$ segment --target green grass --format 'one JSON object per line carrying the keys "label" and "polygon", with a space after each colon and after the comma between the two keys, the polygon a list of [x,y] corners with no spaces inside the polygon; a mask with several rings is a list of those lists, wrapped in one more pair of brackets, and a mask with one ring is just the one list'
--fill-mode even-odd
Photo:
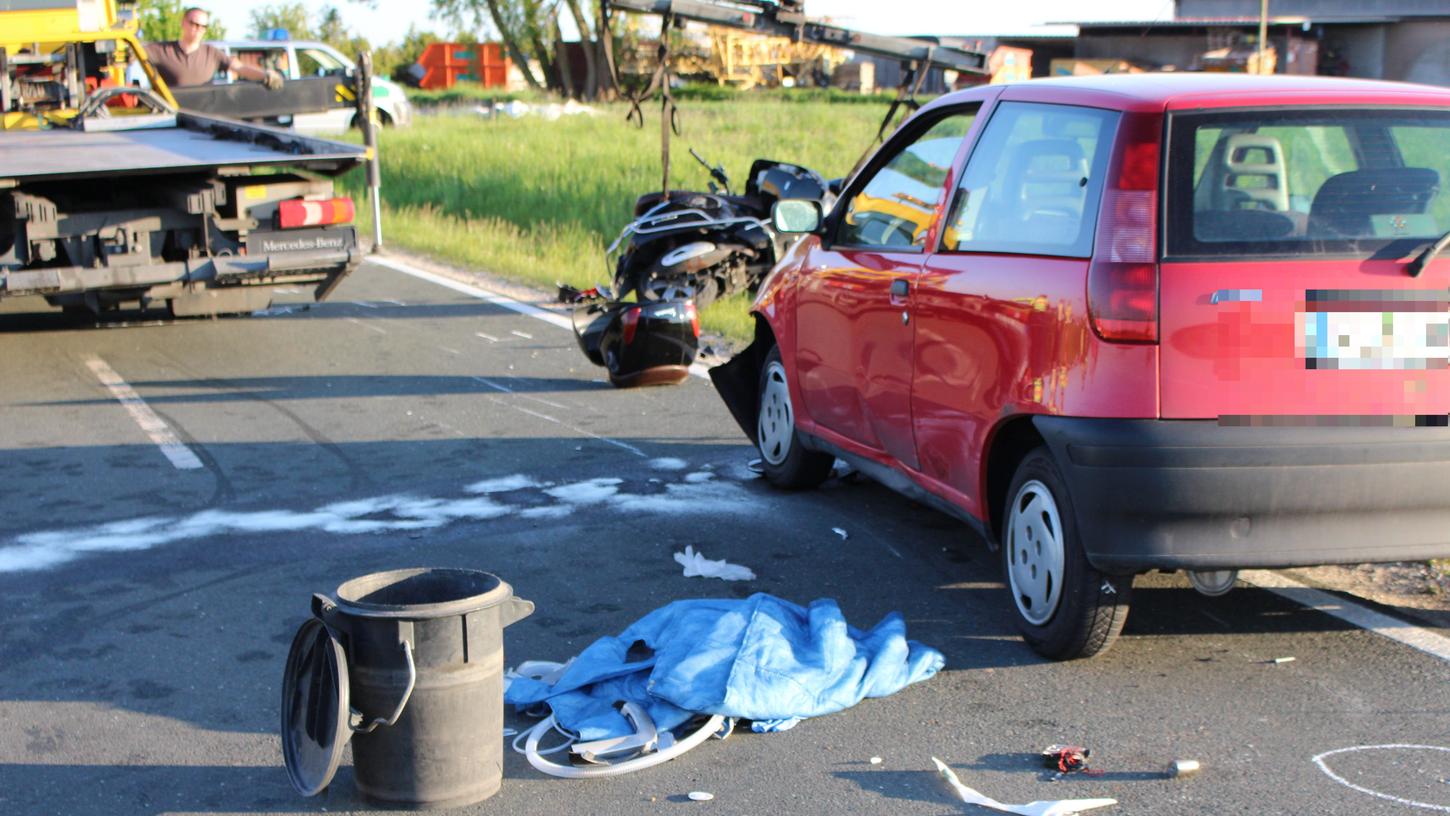
{"label": "green grass", "polygon": [[[381,145],[385,244],[485,270],[509,279],[549,288],[559,281],[583,288],[610,279],[603,259],[606,248],[630,218],[636,196],[661,187],[658,104],[648,109],[645,129],[625,123],[625,105],[604,106],[598,117],[572,116],[549,122],[536,117],[488,120],[464,115],[421,117],[412,128],[384,131]],[[790,103],[762,100],[681,103],[681,135],[671,140],[671,180],[673,189],[702,189],[708,177],[686,150],[692,146],[712,162],[723,164],[740,192],[751,160],[762,156],[802,164],[831,177],[846,174],[874,136],[884,108],[812,102]],[[743,296],[718,303],[701,315],[704,328],[739,340],[751,333]],[[365,178],[354,172],[342,184],[361,200]]]}

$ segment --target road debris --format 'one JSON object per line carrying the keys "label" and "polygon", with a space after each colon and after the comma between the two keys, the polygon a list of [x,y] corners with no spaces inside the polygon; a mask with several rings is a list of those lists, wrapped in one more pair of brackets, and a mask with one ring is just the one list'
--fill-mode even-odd
{"label": "road debris", "polygon": [[1079,746],[1053,744],[1044,749],[1041,753],[1044,766],[1064,774],[1086,770],[1091,749]]}
{"label": "road debris", "polygon": [[1197,774],[1201,768],[1200,764],[1197,760],[1179,759],[1173,762],[1169,767],[1168,771],[1170,778],[1183,778]]}
{"label": "road debris", "polygon": [[849,536],[847,531],[845,529],[838,527],[833,527],[832,531],[839,536],[843,540],[848,540]]}
{"label": "road debris", "polygon": [[683,577],[711,577],[729,581],[754,580],[757,576],[749,568],[739,565],[731,564],[724,560],[712,560],[705,558],[703,554],[696,551],[691,545],[687,545],[684,552],[678,552],[672,557],[684,567]]}
{"label": "road debris", "polygon": [[931,757],[939,774],[964,802],[1022,816],[1064,816],[1116,804],[1118,800],[1107,798],[1042,801],[1035,801],[1020,805],[1003,803],[982,794],[960,782],[955,773],[944,763],[935,757]]}
{"label": "road debris", "polygon": [[1272,664],[1281,664],[1293,662],[1298,658],[1291,656],[1286,657],[1280,657],[1267,661]]}
{"label": "road debris", "polygon": [[693,801],[710,801],[715,798],[712,793],[701,791],[693,791],[688,794],[688,798]]}
{"label": "road debris", "polygon": [[869,759],[870,764],[875,765],[882,764],[883,758],[878,756],[874,756]]}

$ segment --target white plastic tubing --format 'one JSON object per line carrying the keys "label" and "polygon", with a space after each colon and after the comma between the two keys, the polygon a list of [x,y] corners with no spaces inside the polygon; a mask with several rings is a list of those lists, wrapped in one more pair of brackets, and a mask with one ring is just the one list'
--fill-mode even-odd
{"label": "white plastic tubing", "polygon": [[714,715],[699,729],[668,748],[619,763],[603,765],[577,766],[553,763],[543,758],[538,746],[541,738],[555,727],[555,718],[551,715],[538,723],[528,732],[524,753],[529,762],[535,769],[550,775],[563,778],[596,778],[618,776],[662,764],[694,748],[722,730],[726,720],[723,716]]}

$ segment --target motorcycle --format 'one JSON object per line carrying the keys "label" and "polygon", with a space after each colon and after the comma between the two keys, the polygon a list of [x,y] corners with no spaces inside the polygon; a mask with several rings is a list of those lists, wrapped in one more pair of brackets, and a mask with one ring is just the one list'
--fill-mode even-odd
{"label": "motorcycle", "polygon": [[753,291],[795,239],[777,234],[769,222],[773,203],[786,198],[816,199],[827,212],[833,204],[838,183],[828,183],[818,173],[798,165],[758,158],[752,165],[743,195],[733,195],[723,166],[711,164],[692,148],[689,153],[710,172],[709,192],[677,191],[645,194],[636,201],[633,219],[606,251],[606,262],[613,275],[613,290],[621,300],[633,293],[640,302],[691,298],[700,310],[719,298],[744,290]]}

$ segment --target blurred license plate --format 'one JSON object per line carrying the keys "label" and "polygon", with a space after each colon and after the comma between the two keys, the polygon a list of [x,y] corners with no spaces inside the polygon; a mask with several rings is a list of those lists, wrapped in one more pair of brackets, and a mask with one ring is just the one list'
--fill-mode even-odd
{"label": "blurred license plate", "polygon": [[1442,311],[1315,311],[1298,314],[1298,335],[1302,342],[1301,352],[1307,368],[1349,370],[1411,370],[1444,369],[1450,361],[1450,313]]}

